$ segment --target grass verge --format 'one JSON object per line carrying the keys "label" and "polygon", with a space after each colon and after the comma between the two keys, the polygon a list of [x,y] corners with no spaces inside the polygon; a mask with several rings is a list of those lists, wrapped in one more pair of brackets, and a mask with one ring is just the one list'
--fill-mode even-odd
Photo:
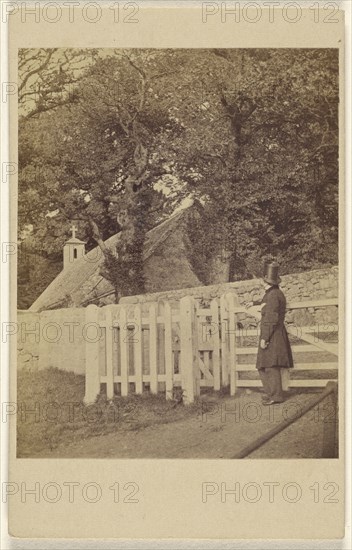
{"label": "grass verge", "polygon": [[167,400],[163,394],[154,395],[147,393],[125,397],[116,397],[109,402],[101,393],[94,404],[87,405],[83,404],[85,380],[84,376],[50,368],[36,372],[19,371],[17,378],[18,411],[17,416],[17,456],[22,458],[34,456],[44,450],[53,450],[60,445],[86,440],[95,436],[121,431],[137,431],[152,425],[174,422],[200,413],[200,402],[185,406],[177,401]]}

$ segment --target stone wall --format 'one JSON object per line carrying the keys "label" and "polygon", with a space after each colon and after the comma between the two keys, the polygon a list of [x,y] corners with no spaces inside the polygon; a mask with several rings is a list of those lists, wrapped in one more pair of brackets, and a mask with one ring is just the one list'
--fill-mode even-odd
{"label": "stone wall", "polygon": [[[121,298],[121,303],[139,303],[163,300],[177,300],[186,295],[190,295],[198,300],[207,299],[212,299],[232,290],[236,291],[240,301],[243,301],[256,299],[262,295],[263,283],[261,279],[252,279],[241,281],[189,288],[171,290],[134,296],[129,296]],[[283,275],[280,285],[288,300],[302,300],[322,298],[333,298],[338,296],[338,267],[326,268],[293,274]]]}
{"label": "stone wall", "polygon": [[[219,298],[222,294],[233,291],[236,295],[240,305],[248,301],[256,301],[262,299],[264,292],[264,284],[262,279],[252,279],[250,280],[204,286],[125,297],[121,299],[120,303],[141,303],[146,305],[150,302],[157,302],[165,300],[175,303],[184,296],[188,295],[192,296],[201,304],[207,305],[208,301],[214,298]],[[288,302],[304,301],[338,297],[338,267],[332,267],[293,274],[284,275],[280,284]],[[286,319],[288,323],[295,323],[299,326],[324,323],[338,323],[338,310],[336,305],[320,308],[309,308],[287,312]],[[238,314],[238,320],[245,325],[253,323],[253,317],[244,314]]]}

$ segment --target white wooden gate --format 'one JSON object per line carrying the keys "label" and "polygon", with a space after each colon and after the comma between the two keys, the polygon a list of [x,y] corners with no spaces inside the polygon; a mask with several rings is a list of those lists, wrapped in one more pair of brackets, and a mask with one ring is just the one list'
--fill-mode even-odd
{"label": "white wooden gate", "polygon": [[[191,403],[200,393],[202,386],[218,390],[223,386],[230,386],[231,396],[240,387],[252,387],[261,386],[260,378],[248,374],[255,370],[255,358],[257,351],[259,332],[258,326],[243,329],[238,321],[238,314],[246,312],[253,316],[253,324],[257,325],[260,318],[259,308],[246,309],[238,304],[236,294],[228,293],[202,307],[191,297],[187,296],[175,303],[164,302],[144,304],[125,304],[109,305],[102,308],[92,305],[86,307],[86,338],[85,342],[86,376],[85,402],[94,402],[101,389],[101,384],[105,384],[107,398],[112,399],[117,393],[124,397],[132,393],[141,394],[147,387],[151,393],[164,392],[167,399],[172,399],[176,388],[180,388],[185,403]],[[314,371],[337,369],[337,344],[326,340],[326,335],[331,333],[331,327],[322,326],[304,327],[288,327],[288,333],[297,340],[293,347],[295,362],[295,371],[310,371],[312,376],[304,379],[286,380],[286,386],[324,387],[328,380],[314,377]],[[337,305],[337,299],[290,303],[286,309],[315,308]],[[300,354],[313,352],[326,354],[320,362],[302,362],[299,358]],[[334,360],[326,360],[327,352]]]}

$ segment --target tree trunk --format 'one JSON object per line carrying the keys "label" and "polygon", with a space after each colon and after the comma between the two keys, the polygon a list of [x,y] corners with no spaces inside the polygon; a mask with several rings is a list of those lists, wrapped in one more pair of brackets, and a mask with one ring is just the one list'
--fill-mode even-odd
{"label": "tree trunk", "polygon": [[210,263],[209,270],[209,280],[210,284],[216,284],[225,283],[230,281],[231,252],[224,247],[223,247],[218,254],[214,255]]}

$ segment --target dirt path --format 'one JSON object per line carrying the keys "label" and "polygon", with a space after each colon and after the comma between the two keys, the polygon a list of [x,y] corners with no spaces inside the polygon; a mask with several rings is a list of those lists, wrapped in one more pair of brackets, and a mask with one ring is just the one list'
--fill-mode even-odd
{"label": "dirt path", "polygon": [[[136,430],[117,430],[113,433],[82,440],[78,443],[60,446],[52,451],[39,452],[35,457],[56,458],[223,458],[230,459],[252,440],[269,430],[286,418],[291,416],[301,407],[315,398],[315,394],[304,394],[292,396],[283,404],[267,407],[262,405],[260,393],[251,392],[235,398],[204,398],[204,406],[199,414],[189,418]],[[316,458],[320,456],[321,450],[323,424],[321,416],[312,411],[248,457],[250,458]]]}

